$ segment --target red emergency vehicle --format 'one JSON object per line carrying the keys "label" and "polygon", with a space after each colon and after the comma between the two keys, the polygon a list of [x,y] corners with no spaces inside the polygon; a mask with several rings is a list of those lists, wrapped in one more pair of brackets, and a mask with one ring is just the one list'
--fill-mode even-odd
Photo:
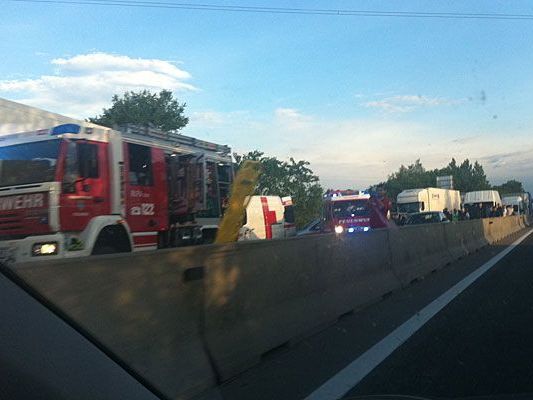
{"label": "red emergency vehicle", "polygon": [[86,123],[64,124],[37,131],[0,136],[0,260],[25,261],[58,257],[72,257],[103,253],[135,251],[177,246],[196,242],[207,236],[214,236],[233,177],[232,162],[229,147],[199,140],[181,135],[171,135],[152,129],[128,126],[118,131]]}
{"label": "red emergency vehicle", "polygon": [[366,232],[371,229],[370,208],[370,195],[366,193],[354,190],[329,190],[324,196],[324,219],[325,221],[324,230],[329,232],[344,233]]}
{"label": "red emergency vehicle", "polygon": [[372,195],[364,191],[350,190],[328,190],[324,196],[324,226],[323,230],[327,232],[345,233],[366,232],[372,229],[385,228],[389,225],[387,218],[390,207],[390,202],[386,196]]}

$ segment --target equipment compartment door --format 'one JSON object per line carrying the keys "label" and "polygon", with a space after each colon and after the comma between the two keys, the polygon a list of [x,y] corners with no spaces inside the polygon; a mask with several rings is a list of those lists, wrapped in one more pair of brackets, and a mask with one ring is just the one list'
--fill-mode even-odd
{"label": "equipment compartment door", "polygon": [[126,217],[132,232],[154,232],[168,229],[168,205],[167,174],[163,150],[126,142],[124,151],[125,155],[126,191]]}

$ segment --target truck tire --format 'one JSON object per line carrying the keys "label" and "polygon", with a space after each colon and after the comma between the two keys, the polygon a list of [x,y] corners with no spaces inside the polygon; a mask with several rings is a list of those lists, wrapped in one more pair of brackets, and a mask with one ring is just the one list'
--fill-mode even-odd
{"label": "truck tire", "polygon": [[208,228],[210,229],[204,229],[202,232],[202,239],[201,244],[211,244],[215,242],[216,237],[217,233],[217,229],[213,228]]}
{"label": "truck tire", "polygon": [[92,255],[97,255],[112,254],[117,253],[116,249],[114,247],[108,246],[96,246],[93,248]]}
{"label": "truck tire", "polygon": [[128,236],[123,227],[119,226],[108,226],[101,231],[96,241],[91,254],[96,255],[109,254],[127,252],[131,252],[131,247]]}

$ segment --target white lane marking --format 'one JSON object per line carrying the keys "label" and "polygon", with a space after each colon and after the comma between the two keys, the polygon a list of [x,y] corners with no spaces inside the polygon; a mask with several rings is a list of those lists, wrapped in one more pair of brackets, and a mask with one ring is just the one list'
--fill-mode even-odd
{"label": "white lane marking", "polygon": [[337,400],[344,396],[372,371],[449,303],[506,256],[533,232],[529,231],[504,250],[434,300],[373,346],[308,396],[305,400]]}

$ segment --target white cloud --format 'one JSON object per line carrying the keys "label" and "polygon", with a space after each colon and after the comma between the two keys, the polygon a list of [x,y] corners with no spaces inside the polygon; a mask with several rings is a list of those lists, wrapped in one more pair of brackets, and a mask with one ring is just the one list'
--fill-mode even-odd
{"label": "white cloud", "polygon": [[156,59],[143,59],[139,58],[135,59],[122,55],[116,55],[99,52],[79,55],[69,58],[60,58],[54,59],[50,62],[55,65],[60,66],[63,71],[76,72],[84,74],[89,72],[110,71],[129,71],[133,72],[144,71],[150,71],[163,74],[180,80],[192,78],[189,73],[178,68],[173,64],[167,61]]}
{"label": "white cloud", "polygon": [[296,120],[300,120],[305,117],[296,109],[292,108],[279,108],[275,110],[275,116],[281,119]]}
{"label": "white cloud", "polygon": [[200,112],[193,112],[189,118],[190,124],[196,124],[201,125],[204,127],[216,127],[221,125],[225,122],[227,117],[224,113],[213,111],[202,111]]}
{"label": "white cloud", "polygon": [[275,120],[280,129],[291,131],[297,131],[311,128],[312,122],[312,117],[302,114],[299,110],[292,108],[277,108],[274,112],[275,116]]}
{"label": "white cloud", "polygon": [[55,68],[55,73],[51,75],[43,75],[37,78],[6,80],[0,80],[0,93],[21,102],[74,117],[83,118],[100,113],[103,107],[108,106],[111,98],[114,94],[132,90],[141,90],[145,89],[157,91],[164,89],[175,91],[192,91],[196,89],[193,85],[187,82],[191,77],[190,73],[177,67],[173,62],[157,59],[132,58],[127,56],[99,52],[95,53],[83,54],[67,58],[57,58],[50,61]]}
{"label": "white cloud", "polygon": [[232,134],[234,128],[242,124],[248,126],[252,126],[254,123],[249,111],[239,111],[223,112],[211,110],[204,110],[202,111],[193,111],[189,116],[189,123],[185,129],[185,134],[201,137],[212,131],[224,133],[225,137]]}
{"label": "white cloud", "polygon": [[[210,139],[229,144],[236,152],[244,152],[257,149],[284,159],[291,157],[310,161],[314,169],[326,186],[336,183],[353,186],[363,186],[380,181],[403,162],[414,160],[419,157],[420,143],[427,133],[424,127],[414,123],[352,119],[338,120],[331,120],[314,117],[293,108],[278,108],[267,118],[255,118],[249,113],[240,112],[224,113],[207,112],[199,113],[204,119],[192,118],[184,133],[205,138],[207,131]],[[441,159],[447,159],[442,154]]]}
{"label": "white cloud", "polygon": [[393,96],[390,96],[380,100],[369,101],[362,104],[365,106],[371,108],[376,108],[386,112],[395,113],[403,113],[413,111],[418,108],[427,107],[433,107],[443,105],[450,105],[457,104],[461,101],[436,97],[432,97],[417,95],[397,95]]}
{"label": "white cloud", "polygon": [[267,116],[259,117],[245,111],[225,113],[211,111],[204,115],[204,120],[191,118],[190,124],[185,130],[185,134],[206,138],[229,145],[236,151],[240,153],[256,149],[283,159],[291,158],[310,160],[312,169],[318,174],[325,187],[342,187],[363,188],[384,180],[402,164],[409,164],[420,158],[426,168],[444,167],[453,157],[461,161],[468,158],[473,162],[478,159],[484,166],[489,178],[495,182],[516,178],[533,183],[533,175],[524,172],[523,166],[533,167],[533,162],[525,163],[529,152],[517,152],[525,147],[527,137],[515,144],[506,142],[509,152],[501,155],[501,132],[493,133],[487,132],[482,135],[473,135],[467,131],[454,131],[452,135],[443,127],[404,120],[400,121],[385,119],[330,119],[309,115],[293,108],[278,108]]}

